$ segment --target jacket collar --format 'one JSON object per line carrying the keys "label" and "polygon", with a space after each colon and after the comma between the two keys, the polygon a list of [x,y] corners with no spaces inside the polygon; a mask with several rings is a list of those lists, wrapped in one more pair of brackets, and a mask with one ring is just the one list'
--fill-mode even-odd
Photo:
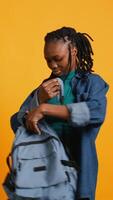
{"label": "jacket collar", "polygon": [[90,72],[85,72],[78,70],[76,70],[75,73],[75,78],[82,79],[87,79],[90,73],[91,74]]}

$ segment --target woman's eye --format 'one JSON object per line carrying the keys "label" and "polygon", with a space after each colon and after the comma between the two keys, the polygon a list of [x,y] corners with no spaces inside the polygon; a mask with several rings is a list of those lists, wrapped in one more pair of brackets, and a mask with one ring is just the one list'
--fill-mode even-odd
{"label": "woman's eye", "polygon": [[[58,62],[62,61],[63,58],[54,58],[53,61]],[[53,60],[46,59],[47,63],[51,63],[52,61]]]}
{"label": "woman's eye", "polygon": [[56,58],[55,61],[59,61],[58,62],[62,60],[62,58]]}

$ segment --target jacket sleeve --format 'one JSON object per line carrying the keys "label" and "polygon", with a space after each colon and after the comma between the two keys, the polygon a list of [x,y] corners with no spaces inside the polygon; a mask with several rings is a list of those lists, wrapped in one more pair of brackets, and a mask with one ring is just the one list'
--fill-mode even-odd
{"label": "jacket sleeve", "polygon": [[[38,96],[37,94],[39,90],[40,84],[37,89],[33,90],[30,94],[25,100],[21,106],[18,112],[12,115],[10,119],[10,124],[13,131],[16,132],[17,128],[22,125],[24,126],[25,122],[25,116],[26,110],[30,110],[38,106],[39,105]],[[52,79],[52,73],[49,78],[46,79],[42,82],[44,82],[50,79],[51,77]]]}
{"label": "jacket sleeve", "polygon": [[32,108],[37,106],[39,105],[37,95],[38,89],[35,89],[25,100],[21,106],[18,112],[12,115],[10,119],[10,124],[13,131],[16,132],[17,128],[22,125],[24,126],[25,120],[25,115],[27,110],[31,110]]}
{"label": "jacket sleeve", "polygon": [[88,97],[86,101],[75,103],[70,104],[66,105],[70,113],[69,123],[73,126],[86,126],[90,124],[99,124],[103,123],[105,117],[106,111],[106,93],[109,87],[108,86],[108,85],[100,76],[96,75],[90,82],[90,89]]}

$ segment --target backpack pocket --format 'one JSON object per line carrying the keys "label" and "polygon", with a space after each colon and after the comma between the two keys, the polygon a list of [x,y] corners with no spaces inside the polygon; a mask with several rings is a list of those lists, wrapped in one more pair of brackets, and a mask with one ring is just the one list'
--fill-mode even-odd
{"label": "backpack pocket", "polygon": [[46,187],[58,184],[59,183],[67,181],[67,177],[65,171],[63,167],[64,167],[61,163],[61,162],[52,144],[52,142],[53,141],[49,140],[44,144],[40,143],[36,144],[37,143],[23,146],[19,146],[15,151],[14,153],[16,153],[16,151],[18,151],[18,155],[16,169],[16,178],[15,183],[16,181],[16,187],[21,188],[31,188]]}

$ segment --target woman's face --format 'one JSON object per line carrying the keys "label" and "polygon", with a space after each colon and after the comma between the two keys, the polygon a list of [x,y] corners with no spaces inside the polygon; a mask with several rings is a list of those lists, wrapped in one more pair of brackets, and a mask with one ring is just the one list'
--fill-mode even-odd
{"label": "woman's face", "polygon": [[75,50],[77,48],[71,48],[71,64],[70,66],[69,57],[69,42],[65,42],[62,40],[58,40],[56,41],[52,41],[45,44],[44,51],[44,56],[47,62],[48,67],[51,69],[54,75],[59,76],[66,74],[70,71],[74,70],[76,67],[76,62],[75,64],[76,59],[76,55]]}

